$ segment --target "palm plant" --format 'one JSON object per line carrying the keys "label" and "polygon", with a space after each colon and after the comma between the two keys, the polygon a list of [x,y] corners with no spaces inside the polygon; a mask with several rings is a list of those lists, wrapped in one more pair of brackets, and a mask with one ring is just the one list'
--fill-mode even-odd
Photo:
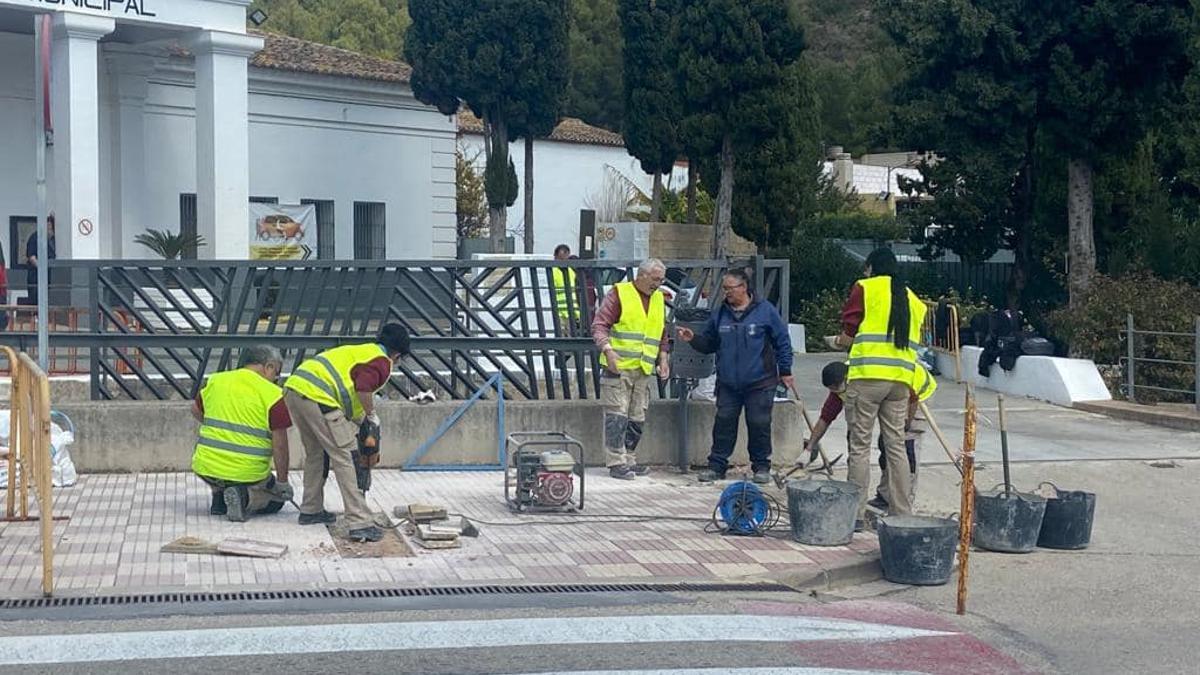
{"label": "palm plant", "polygon": [[167,260],[173,260],[180,259],[184,253],[190,250],[195,250],[207,244],[201,235],[177,233],[165,230],[148,229],[145,233],[135,236],[134,242],[148,248],[155,254]]}

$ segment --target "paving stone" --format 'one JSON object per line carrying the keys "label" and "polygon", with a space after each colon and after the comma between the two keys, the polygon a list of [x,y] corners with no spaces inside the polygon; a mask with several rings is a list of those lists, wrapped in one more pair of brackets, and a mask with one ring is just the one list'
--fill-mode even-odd
{"label": "paving stone", "polygon": [[[157,590],[284,587],[317,588],[330,585],[442,585],[466,582],[511,581],[543,582],[627,578],[712,579],[797,573],[861,559],[879,546],[873,535],[857,535],[848,547],[810,547],[791,541],[784,529],[767,537],[722,536],[703,532],[720,487],[683,485],[687,479],[667,476],[630,482],[604,481],[601,470],[589,473],[587,516],[621,514],[664,515],[691,520],[595,522],[565,514],[515,515],[501,502],[502,483],[498,474],[470,472],[437,473],[376,470],[368,501],[373,510],[390,514],[395,506],[418,502],[440,504],[477,522],[481,536],[462,539],[462,549],[443,551],[418,550],[412,558],[342,558],[326,527],[298,525],[294,507],[240,524],[207,514],[211,499],[208,487],[191,474],[83,475],[76,486],[55,491],[55,514],[71,517],[55,523],[55,575],[57,588],[74,592],[137,593]],[[26,597],[40,594],[40,532],[36,522],[13,522],[0,528],[0,596]],[[279,560],[161,553],[161,545],[184,535],[216,542],[232,537],[278,542],[289,547]],[[325,490],[325,508],[339,513],[343,507],[333,479]]]}

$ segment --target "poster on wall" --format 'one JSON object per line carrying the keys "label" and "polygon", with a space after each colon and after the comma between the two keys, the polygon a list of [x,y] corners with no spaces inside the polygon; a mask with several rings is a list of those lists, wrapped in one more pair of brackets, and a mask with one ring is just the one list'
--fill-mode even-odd
{"label": "poster on wall", "polygon": [[250,260],[306,260],[313,257],[318,249],[315,205],[297,205],[250,203]]}

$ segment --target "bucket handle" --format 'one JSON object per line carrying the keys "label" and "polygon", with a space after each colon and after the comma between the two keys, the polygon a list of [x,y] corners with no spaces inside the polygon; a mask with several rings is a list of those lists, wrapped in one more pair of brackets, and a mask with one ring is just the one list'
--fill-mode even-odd
{"label": "bucket handle", "polygon": [[827,493],[832,492],[840,494],[841,490],[835,487],[828,483],[825,483],[818,487],[816,491],[819,493]]}
{"label": "bucket handle", "polygon": [[1047,481],[1043,481],[1037,485],[1039,492],[1042,486],[1047,485],[1051,486],[1055,492],[1055,498],[1059,498],[1062,492],[1053,482]]}

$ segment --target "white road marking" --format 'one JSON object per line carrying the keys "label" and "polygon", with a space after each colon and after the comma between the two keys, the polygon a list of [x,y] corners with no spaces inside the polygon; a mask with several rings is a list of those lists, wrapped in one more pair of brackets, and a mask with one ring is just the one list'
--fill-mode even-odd
{"label": "white road marking", "polygon": [[[789,667],[785,668],[767,667],[753,667],[749,668],[660,669],[654,670],[563,671],[555,675],[923,675],[915,671],[887,671],[836,669],[813,667]],[[516,675],[534,675],[532,674],[512,674]]]}
{"label": "white road marking", "polygon": [[518,646],[690,642],[700,640],[726,642],[883,641],[950,635],[954,633],[844,620],[787,616],[714,615],[662,615],[648,616],[579,617],[354,624],[337,624],[76,634],[52,636],[40,635],[0,637],[0,665],[66,663],[227,656],[511,647]]}

